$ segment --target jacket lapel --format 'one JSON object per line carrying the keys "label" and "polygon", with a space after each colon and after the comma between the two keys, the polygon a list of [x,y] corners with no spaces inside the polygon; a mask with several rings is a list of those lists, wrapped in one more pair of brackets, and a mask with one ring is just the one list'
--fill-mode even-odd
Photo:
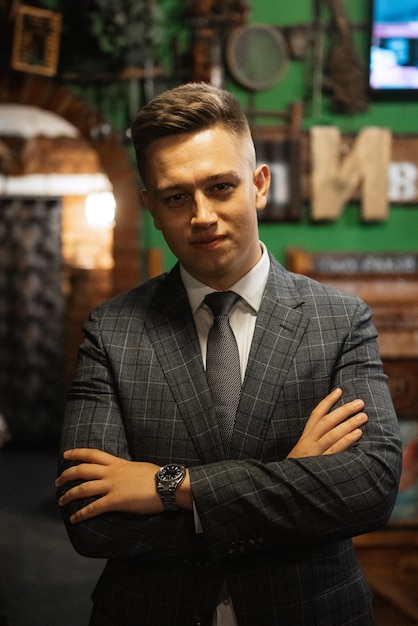
{"label": "jacket lapel", "polygon": [[[231,459],[260,458],[260,453],[271,418],[285,379],[309,321],[299,307],[303,302],[298,294],[292,275],[287,272],[272,257],[270,273],[257,319],[231,445]],[[186,291],[181,280],[178,264],[158,288],[150,306],[153,310],[153,315],[147,317],[146,327],[170,389],[202,463],[209,463],[225,459],[222,441],[202,362],[197,334]]]}
{"label": "jacket lapel", "polygon": [[308,324],[309,320],[299,308],[303,302],[297,292],[291,274],[287,273],[275,260],[271,258],[271,270],[257,319],[239,407],[231,447],[231,458],[260,458],[260,452],[270,421],[272,412],[275,406],[294,357]]}
{"label": "jacket lapel", "polygon": [[147,317],[145,325],[170,389],[202,462],[207,463],[218,461],[224,458],[223,446],[214,408],[204,371],[198,338],[186,291],[180,277],[178,264],[158,289],[150,305],[153,310],[153,315]]}

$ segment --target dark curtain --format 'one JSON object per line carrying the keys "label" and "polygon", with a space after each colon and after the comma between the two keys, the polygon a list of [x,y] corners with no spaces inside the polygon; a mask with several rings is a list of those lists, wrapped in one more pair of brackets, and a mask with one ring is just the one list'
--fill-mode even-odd
{"label": "dark curtain", "polygon": [[12,442],[33,445],[45,444],[56,441],[62,416],[63,398],[63,361],[62,338],[63,300],[61,285],[61,202],[56,199],[0,198],[0,412],[5,418],[12,436]]}

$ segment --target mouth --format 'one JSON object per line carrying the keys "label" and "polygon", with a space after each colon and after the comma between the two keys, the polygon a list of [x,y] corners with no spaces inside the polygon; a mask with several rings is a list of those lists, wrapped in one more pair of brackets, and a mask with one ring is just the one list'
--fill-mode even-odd
{"label": "mouth", "polygon": [[212,249],[217,247],[221,243],[225,240],[225,236],[207,236],[203,237],[200,237],[191,241],[192,245],[197,248],[202,249]]}

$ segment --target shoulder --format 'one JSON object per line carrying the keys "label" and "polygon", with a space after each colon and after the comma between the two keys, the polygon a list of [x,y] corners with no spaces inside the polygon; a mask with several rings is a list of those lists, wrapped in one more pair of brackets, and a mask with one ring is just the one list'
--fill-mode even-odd
{"label": "shoulder", "polygon": [[93,311],[99,314],[134,308],[140,309],[142,308],[146,308],[159,288],[164,282],[166,280],[167,274],[163,274],[127,291],[119,294],[95,307]]}
{"label": "shoulder", "polygon": [[149,315],[150,311],[165,311],[172,303],[184,290],[179,273],[175,267],[171,272],[162,274],[157,277],[153,278],[134,288],[126,292],[119,294],[95,307],[91,312],[89,316],[91,320],[100,321],[107,320],[109,321],[117,319],[119,323],[123,320],[143,320]]}

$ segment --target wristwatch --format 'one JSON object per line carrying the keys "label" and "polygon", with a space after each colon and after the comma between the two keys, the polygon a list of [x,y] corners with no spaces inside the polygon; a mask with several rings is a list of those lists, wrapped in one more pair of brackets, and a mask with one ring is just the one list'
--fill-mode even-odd
{"label": "wristwatch", "polygon": [[175,499],[175,492],[177,488],[181,483],[185,477],[186,473],[186,468],[182,465],[173,463],[164,466],[159,469],[155,475],[156,487],[166,511],[176,511],[178,508]]}

